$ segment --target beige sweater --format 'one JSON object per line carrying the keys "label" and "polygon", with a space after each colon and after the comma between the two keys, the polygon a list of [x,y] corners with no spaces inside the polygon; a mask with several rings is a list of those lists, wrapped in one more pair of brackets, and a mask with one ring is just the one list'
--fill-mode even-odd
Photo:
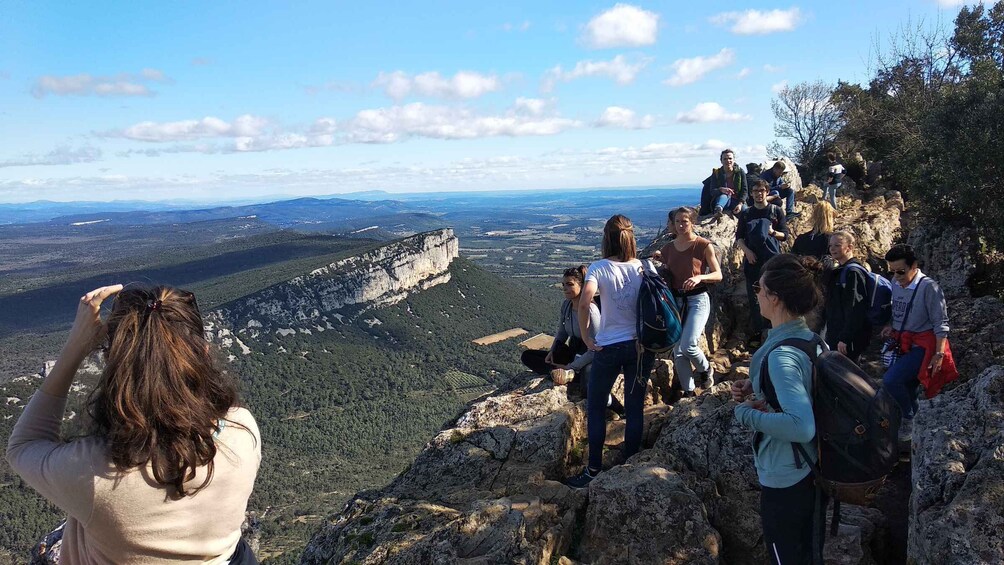
{"label": "beige sweater", "polygon": [[[38,390],[33,396],[13,429],[7,448],[6,457],[13,470],[47,499],[68,513],[62,544],[61,561],[64,565],[82,564],[227,563],[240,538],[240,529],[261,459],[260,433],[252,415],[244,407],[230,410],[218,437],[214,476],[208,486],[194,495],[174,501],[166,497],[166,489],[157,485],[146,467],[118,473],[106,457],[103,440],[91,436],[64,443],[59,432],[67,400]],[[195,487],[203,482],[206,470],[203,466],[192,483]]]}

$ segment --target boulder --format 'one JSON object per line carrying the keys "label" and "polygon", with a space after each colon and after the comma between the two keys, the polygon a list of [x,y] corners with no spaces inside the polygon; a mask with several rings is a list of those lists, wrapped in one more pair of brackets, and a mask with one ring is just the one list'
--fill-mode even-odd
{"label": "boulder", "polygon": [[938,282],[947,298],[970,297],[969,281],[976,270],[976,255],[980,252],[978,239],[973,230],[969,228],[952,227],[939,222],[937,226],[927,223],[911,227],[907,242],[914,247],[922,262],[922,271]]}
{"label": "boulder", "polygon": [[988,368],[976,378],[929,401],[923,401],[914,422],[913,437],[913,489],[911,494],[908,551],[908,561],[920,565],[950,563],[963,564],[1004,563],[1004,366],[996,365]]}
{"label": "boulder", "polygon": [[656,564],[713,564],[719,562],[721,540],[717,532],[709,525],[704,505],[679,474],[656,464],[644,463],[637,465],[625,464],[602,474],[590,484],[582,553],[584,561],[595,565],[647,563]]}
{"label": "boulder", "polygon": [[974,299],[957,299],[948,301],[948,310],[951,330],[949,338],[955,360],[961,375],[960,381],[964,381],[974,375],[979,375],[983,370],[992,365],[1004,363],[1004,305],[998,298],[986,296]]}

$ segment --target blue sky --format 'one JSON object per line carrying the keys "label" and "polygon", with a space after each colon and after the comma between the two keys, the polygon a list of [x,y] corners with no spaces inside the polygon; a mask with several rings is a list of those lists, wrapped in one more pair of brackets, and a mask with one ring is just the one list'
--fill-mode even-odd
{"label": "blue sky", "polygon": [[762,160],[773,137],[770,101],[779,87],[809,80],[865,82],[875,48],[909,20],[950,25],[959,8],[956,0],[849,0],[788,4],[696,2],[424,2],[162,2],[8,2],[0,5],[0,202],[51,200],[193,199],[210,201],[384,190],[393,192],[639,186],[694,185],[707,175],[723,147],[735,148],[739,163]]}

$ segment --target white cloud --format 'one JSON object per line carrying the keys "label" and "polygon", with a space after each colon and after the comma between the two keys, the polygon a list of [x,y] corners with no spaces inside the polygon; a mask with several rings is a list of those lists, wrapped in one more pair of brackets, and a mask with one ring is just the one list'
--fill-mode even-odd
{"label": "white cloud", "polygon": [[122,73],[114,77],[93,76],[86,73],[65,76],[43,75],[37,79],[31,90],[32,95],[36,98],[42,98],[49,94],[61,96],[75,95],[84,96],[90,95],[107,96],[151,96],[155,94],[144,82],[150,82],[169,83],[173,81],[160,70],[147,68],[142,70],[139,74]]}
{"label": "white cloud", "polygon": [[682,123],[734,122],[750,120],[751,116],[738,113],[731,113],[726,111],[720,104],[713,102],[698,103],[691,111],[678,113],[676,120]]}
{"label": "white cloud", "polygon": [[546,72],[543,80],[542,89],[545,93],[551,91],[557,82],[568,82],[579,78],[601,76],[611,78],[620,85],[624,85],[632,83],[640,71],[646,67],[653,59],[645,58],[639,59],[632,63],[624,55],[618,55],[608,61],[598,61],[586,60],[577,62],[574,68],[565,72],[559,64]]}
{"label": "white cloud", "polygon": [[514,31],[525,32],[529,30],[531,26],[531,22],[529,20],[525,20],[521,23],[517,24],[510,23],[508,22],[502,25],[502,30],[506,32],[512,32]]}
{"label": "white cloud", "polygon": [[402,71],[396,71],[391,73],[381,72],[371,86],[382,88],[387,95],[396,100],[400,100],[412,94],[441,98],[456,98],[465,99],[476,98],[502,88],[502,82],[497,75],[485,75],[469,71],[459,71],[452,77],[443,77],[437,72],[427,72],[412,76]]}
{"label": "white cloud", "polygon": [[769,11],[747,10],[742,12],[736,11],[721,13],[709,18],[712,23],[721,26],[729,26],[732,33],[740,35],[762,35],[774,33],[794,31],[803,20],[800,8],[794,7],[787,10],[774,9]]}
{"label": "white cloud", "polygon": [[268,124],[266,119],[246,113],[230,122],[214,117],[208,116],[198,120],[186,120],[171,122],[160,122],[144,121],[119,131],[103,133],[107,137],[122,137],[136,141],[155,142],[185,141],[205,138],[224,137],[251,137],[260,135]]}
{"label": "white cloud", "polygon": [[67,146],[60,146],[45,154],[31,154],[22,156],[18,158],[0,161],[0,168],[26,166],[40,166],[65,165],[98,161],[102,155],[102,151],[97,147],[87,146],[74,149]]}
{"label": "white cloud", "polygon": [[647,129],[653,126],[655,120],[653,116],[647,115],[640,117],[631,109],[615,106],[611,106],[606,108],[602,115],[594,124],[598,127],[613,127],[627,129]]}
{"label": "white cloud", "polygon": [[783,80],[777,83],[776,83],[771,86],[771,92],[775,94],[779,93],[783,90],[788,87],[788,80]]}
{"label": "white cloud", "polygon": [[[553,135],[568,129],[582,126],[580,122],[555,116],[530,115],[522,114],[513,110],[502,115],[479,115],[467,109],[411,103],[406,105],[364,110],[347,122],[342,130],[347,142],[370,143],[391,143],[414,137],[421,137],[441,139],[467,139],[502,136],[515,137]],[[533,102],[523,107],[534,107]]]}
{"label": "white cloud", "polygon": [[739,79],[743,79],[747,77],[751,74],[751,68],[750,70],[747,66],[746,68],[741,69],[737,75],[738,80]]}
{"label": "white cloud", "polygon": [[543,99],[519,97],[514,104],[514,110],[518,113],[522,113],[534,116],[540,116],[551,102]]}
{"label": "white cloud", "polygon": [[632,5],[619,3],[612,8],[592,18],[585,27],[582,37],[583,43],[590,47],[598,49],[618,47],[637,47],[655,44],[657,38],[659,17],[656,13],[644,10]]}
{"label": "white cloud", "polygon": [[684,59],[677,59],[670,67],[675,73],[663,83],[672,86],[679,86],[693,83],[699,80],[712,71],[729,66],[734,62],[735,56],[734,51],[728,48],[724,48],[716,54],[708,57],[700,56]]}
{"label": "white cloud", "polygon": [[776,73],[780,72],[784,70],[784,66],[777,66],[769,63],[763,65],[763,70],[768,73]]}

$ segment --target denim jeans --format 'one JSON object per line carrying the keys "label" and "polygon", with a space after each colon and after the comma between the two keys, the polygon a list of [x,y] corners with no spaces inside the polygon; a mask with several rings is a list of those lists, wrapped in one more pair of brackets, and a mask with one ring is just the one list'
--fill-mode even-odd
{"label": "denim jeans", "polygon": [[917,396],[919,384],[918,376],[925,353],[924,347],[916,346],[911,348],[909,352],[902,354],[892,366],[887,369],[883,377],[883,386],[900,406],[903,417],[909,419],[914,417],[918,405]]}
{"label": "denim jeans", "polygon": [[737,197],[724,194],[720,194],[715,200],[715,207],[721,207],[725,211],[730,211],[734,209],[740,202]]}
{"label": "denim jeans", "polygon": [[704,332],[710,313],[710,299],[707,291],[692,296],[676,298],[678,307],[682,305],[683,301],[687,302],[686,316],[680,341],[673,349],[675,374],[683,391],[693,391],[695,387],[693,376],[695,367],[699,373],[708,371],[710,366],[708,360],[698,344],[700,336]]}
{"label": "denim jeans", "polygon": [[786,189],[773,189],[768,192],[768,197],[777,196],[784,199],[785,203],[784,209],[786,214],[790,214],[794,211],[795,205],[795,191],[790,188]]}
{"label": "denim jeans", "polygon": [[624,372],[624,400],[626,421],[624,449],[624,457],[629,457],[639,451],[643,432],[644,401],[648,381],[654,362],[654,353],[646,352],[641,355],[641,378],[637,378],[639,356],[636,346],[636,340],[629,340],[604,346],[596,352],[590,369],[587,402],[587,427],[589,450],[589,468],[595,470],[602,469],[602,454],[606,433],[606,408],[607,400],[619,373]]}
{"label": "denim jeans", "polygon": [[824,194],[823,196],[824,200],[828,200],[832,207],[835,209],[838,207],[835,200],[837,191],[841,186],[840,182],[835,184],[828,184],[824,185]]}

